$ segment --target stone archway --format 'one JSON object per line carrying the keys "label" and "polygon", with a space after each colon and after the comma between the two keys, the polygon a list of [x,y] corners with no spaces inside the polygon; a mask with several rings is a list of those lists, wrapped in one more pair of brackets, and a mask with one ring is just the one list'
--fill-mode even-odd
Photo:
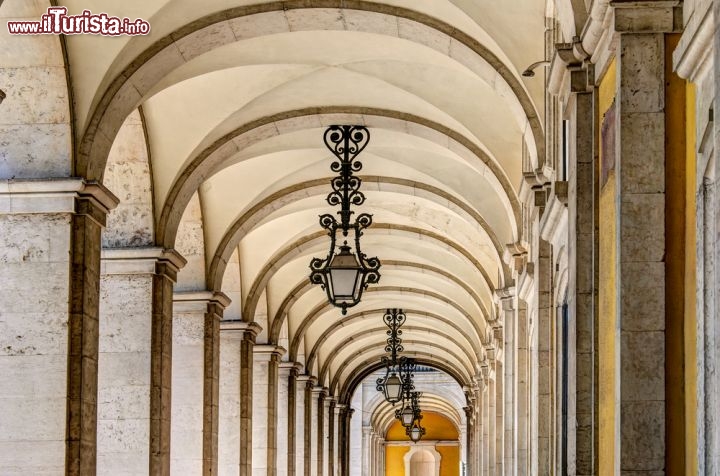
{"label": "stone archway", "polygon": [[439,476],[442,455],[432,446],[413,446],[406,454],[404,458],[405,464],[405,476]]}

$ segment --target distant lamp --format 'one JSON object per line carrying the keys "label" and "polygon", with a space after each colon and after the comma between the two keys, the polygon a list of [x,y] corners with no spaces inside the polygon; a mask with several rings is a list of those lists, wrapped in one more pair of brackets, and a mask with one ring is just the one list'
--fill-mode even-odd
{"label": "distant lamp", "polygon": [[426,432],[425,428],[421,427],[418,420],[412,427],[413,428],[408,429],[406,433],[414,443],[415,442],[419,441]]}
{"label": "distant lamp", "polygon": [[400,413],[400,420],[402,425],[407,428],[411,428],[415,419],[415,412],[410,402],[407,402],[403,408]]}
{"label": "distant lamp", "polygon": [[383,321],[388,327],[387,333],[388,337],[386,344],[385,351],[390,353],[390,357],[384,356],[380,359],[386,369],[386,373],[384,377],[378,378],[376,382],[376,389],[384,394],[385,400],[393,405],[403,399],[404,385],[404,380],[402,376],[403,365],[406,359],[402,358],[398,358],[398,353],[403,351],[401,340],[402,330],[399,328],[404,324],[406,317],[401,309],[387,309],[383,317]]}
{"label": "distant lamp", "polygon": [[536,75],[535,70],[537,67],[542,66],[549,66],[551,61],[543,60],[542,61],[538,61],[532,64],[522,72],[522,76],[525,77],[533,77]]}
{"label": "distant lamp", "polygon": [[[361,212],[352,223],[350,219],[354,212],[350,210],[350,205],[361,206],[366,198],[360,191],[361,179],[352,173],[361,171],[362,164],[355,158],[369,143],[369,130],[362,126],[329,126],[324,135],[325,144],[338,160],[331,163],[331,170],[340,174],[331,180],[332,190],[325,199],[332,206],[340,205],[340,222],[331,214],[320,215],[320,225],[326,230],[331,239],[330,250],[326,258],[313,258],[310,264],[311,272],[310,277],[311,283],[320,285],[326,291],[329,302],[342,309],[342,314],[347,314],[347,308],[356,305],[360,302],[363,290],[370,284],[378,283],[380,276],[380,261],[377,257],[369,258],[361,251],[360,240],[364,229],[372,225],[372,215]],[[337,231],[342,231],[343,241],[341,245],[337,241]],[[353,231],[354,239],[348,236]],[[348,245],[348,239],[353,243]]]}

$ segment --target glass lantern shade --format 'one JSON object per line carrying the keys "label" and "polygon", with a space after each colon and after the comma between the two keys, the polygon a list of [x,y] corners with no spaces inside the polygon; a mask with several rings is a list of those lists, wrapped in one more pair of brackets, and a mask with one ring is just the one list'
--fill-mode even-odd
{"label": "glass lantern shade", "polygon": [[328,267],[329,271],[328,283],[329,287],[329,295],[333,301],[337,304],[345,302],[350,303],[354,302],[358,299],[361,286],[362,276],[362,269],[355,255],[350,250],[350,246],[340,246],[340,252],[334,256]]}
{"label": "glass lantern shade", "polygon": [[402,410],[400,414],[400,418],[401,422],[404,427],[409,428],[412,426],[415,419],[415,412],[411,404],[407,403]]}
{"label": "glass lantern shade", "polygon": [[386,380],[384,384],[384,396],[386,401],[392,404],[394,404],[401,400],[402,396],[402,382],[396,373],[392,373]]}
{"label": "glass lantern shade", "polygon": [[424,432],[422,428],[416,423],[408,432],[408,435],[413,442],[417,442],[421,439]]}

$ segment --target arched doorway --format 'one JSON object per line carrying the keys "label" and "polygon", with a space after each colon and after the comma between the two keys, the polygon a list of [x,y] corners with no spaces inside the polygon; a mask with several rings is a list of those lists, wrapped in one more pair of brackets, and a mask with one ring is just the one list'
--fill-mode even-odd
{"label": "arched doorway", "polygon": [[409,476],[440,476],[440,466],[441,456],[438,452],[431,448],[415,448],[409,452],[406,461],[406,474]]}

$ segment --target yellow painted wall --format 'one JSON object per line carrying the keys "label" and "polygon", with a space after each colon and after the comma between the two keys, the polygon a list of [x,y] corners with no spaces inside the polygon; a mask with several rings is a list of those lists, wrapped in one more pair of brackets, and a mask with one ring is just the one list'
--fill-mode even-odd
{"label": "yellow painted wall", "polygon": [[386,476],[405,476],[404,458],[406,454],[410,449],[410,445],[406,446],[387,446],[385,449],[386,452],[385,457],[385,472]]}
{"label": "yellow painted wall", "polygon": [[440,476],[458,476],[460,473],[460,450],[459,446],[437,446],[436,450],[442,455],[440,471]]}
{"label": "yellow painted wall", "polygon": [[[619,413],[619,403],[616,398],[617,374],[617,353],[619,349],[617,326],[617,224],[616,195],[617,191],[615,171],[611,169],[604,184],[600,184],[599,209],[599,321],[598,328],[599,382],[599,475],[604,476],[617,475],[618,467],[617,441]],[[613,59],[599,86],[598,95],[598,124],[602,126],[605,113],[610,109],[616,97],[617,73],[616,59]],[[605,154],[600,146],[600,156],[601,170]],[[597,142],[601,143],[599,135]]]}
{"label": "yellow painted wall", "polygon": [[[388,430],[385,437],[385,441],[407,441],[408,445],[398,446],[386,446],[385,465],[385,476],[405,476],[404,458],[412,444],[405,432],[405,428],[396,420]],[[423,440],[459,441],[459,434],[457,429],[451,421],[442,415],[434,412],[423,412],[422,424],[426,430]],[[435,450],[441,454],[440,476],[458,476],[460,472],[460,446],[436,446]]]}

